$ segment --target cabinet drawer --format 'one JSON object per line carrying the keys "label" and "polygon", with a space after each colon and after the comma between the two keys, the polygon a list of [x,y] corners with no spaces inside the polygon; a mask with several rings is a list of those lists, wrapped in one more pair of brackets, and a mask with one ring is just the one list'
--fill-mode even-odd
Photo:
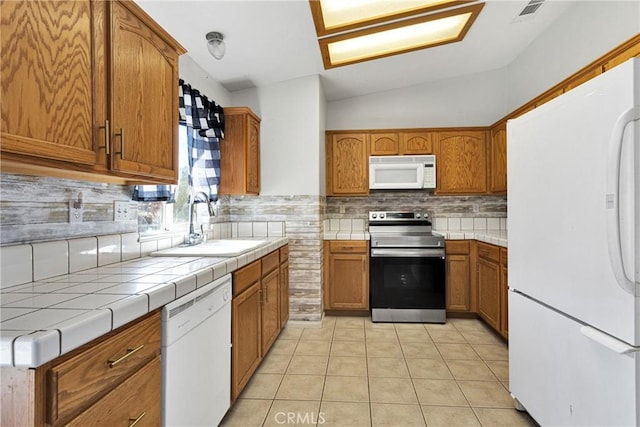
{"label": "cabinet drawer", "polygon": [[445,247],[446,254],[460,254],[465,255],[470,253],[470,242],[462,240],[457,241],[447,240]]}
{"label": "cabinet drawer", "polygon": [[477,243],[478,257],[493,261],[497,263],[500,261],[500,248],[496,246],[479,242]]}
{"label": "cabinet drawer", "polygon": [[331,253],[361,253],[366,254],[368,251],[368,241],[348,240],[330,240],[329,243],[329,248]]}
{"label": "cabinet drawer", "polygon": [[257,260],[245,266],[233,273],[233,297],[237,296],[254,283],[260,280],[261,269],[261,265],[260,260]]}
{"label": "cabinet drawer", "polygon": [[289,248],[287,244],[279,249],[280,259],[280,263],[282,263],[288,260],[289,252]]}
{"label": "cabinet drawer", "polygon": [[67,359],[53,365],[47,372],[47,419],[51,424],[63,422],[83,408],[97,400],[150,360],[160,354],[161,338],[161,327],[160,312],[156,313],[134,324],[107,336],[107,338],[95,344],[91,343],[86,346],[86,350],[75,352]]}
{"label": "cabinet drawer", "polygon": [[161,360],[158,356],[96,403],[70,422],[68,426],[108,425],[117,426],[130,426],[134,424],[138,426],[160,426],[161,410]]}
{"label": "cabinet drawer", "polygon": [[262,277],[266,276],[267,274],[279,267],[279,252],[276,250],[261,258],[262,268]]}

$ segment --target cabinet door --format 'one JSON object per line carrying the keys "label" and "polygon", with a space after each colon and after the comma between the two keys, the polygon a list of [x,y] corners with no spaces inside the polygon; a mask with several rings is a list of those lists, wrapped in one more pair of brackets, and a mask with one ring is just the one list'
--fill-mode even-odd
{"label": "cabinet door", "polygon": [[470,255],[447,255],[446,259],[447,277],[447,300],[446,309],[452,311],[470,311]]}
{"label": "cabinet door", "polygon": [[286,261],[282,262],[280,266],[280,326],[284,328],[289,318],[289,264],[287,259]]}
{"label": "cabinet door", "polygon": [[433,134],[426,132],[406,132],[401,134],[400,147],[400,154],[413,155],[433,154]]}
{"label": "cabinet door", "polygon": [[111,73],[110,77],[111,97],[111,115],[112,168],[120,172],[155,178],[165,179],[169,182],[176,183],[178,167],[178,56],[176,51],[155,33],[153,29],[129,10],[124,3],[110,1],[111,11]]}
{"label": "cabinet door", "polygon": [[252,116],[248,116],[247,133],[247,149],[246,160],[247,166],[246,175],[246,192],[249,194],[259,194],[260,190],[260,147],[259,143],[260,125],[259,121]]}
{"label": "cabinet door", "polygon": [[397,133],[393,133],[375,134],[376,133],[370,135],[371,143],[371,155],[399,155],[399,141]]}
{"label": "cabinet door", "polygon": [[280,307],[279,282],[280,280],[278,267],[266,276],[262,278],[261,285],[262,289],[261,308],[261,330],[262,354],[265,355],[277,337],[280,330]]}
{"label": "cabinet door", "polygon": [[487,189],[487,172],[485,131],[461,131],[450,133],[444,132],[439,134],[436,151],[437,161],[437,194],[462,194],[485,193]]}
{"label": "cabinet door", "polygon": [[357,309],[364,310],[368,309],[369,304],[368,281],[368,262],[367,255],[355,254],[329,254],[328,300],[327,298],[328,305],[327,309]]}
{"label": "cabinet door", "polygon": [[508,338],[508,274],[506,266],[501,266],[501,278],[500,282],[501,286],[501,318],[500,333],[506,338]]}
{"label": "cabinet door", "polygon": [[90,0],[76,1],[4,1],[0,3],[1,43],[0,71],[4,82],[1,86],[1,151],[47,159],[61,160],[86,165],[95,165],[97,160],[93,139],[93,60],[92,9],[95,5]]}
{"label": "cabinet door", "polygon": [[260,188],[260,120],[248,107],[228,107],[224,109],[225,119],[225,137],[220,140],[220,166],[221,174],[219,190],[220,195],[232,195],[259,194]]}
{"label": "cabinet door", "polygon": [[508,256],[508,250],[505,248],[501,248],[500,251],[501,266],[500,264],[501,272],[501,278],[500,282],[501,290],[501,320],[500,333],[506,338],[508,338],[508,268],[507,260]]}
{"label": "cabinet door", "polygon": [[138,426],[160,426],[162,397],[161,390],[161,360],[158,356],[92,406],[70,422],[68,426],[108,425],[113,426],[130,426],[134,424]]}
{"label": "cabinet door", "polygon": [[327,178],[328,182],[327,195],[368,195],[368,137],[366,134],[334,134],[329,137],[327,143]]}
{"label": "cabinet door", "polygon": [[492,327],[499,332],[500,328],[500,268],[499,264],[480,258],[477,261],[477,275],[478,297],[478,312],[483,319]]}
{"label": "cabinet door", "polygon": [[261,359],[261,344],[260,283],[257,282],[240,295],[232,299],[232,381],[231,386],[232,402],[237,398],[249,380],[259,364]]}
{"label": "cabinet door", "polygon": [[507,191],[507,150],[506,127],[506,122],[497,126],[491,130],[490,157],[491,166],[490,177],[490,186],[489,191],[492,193],[503,193]]}

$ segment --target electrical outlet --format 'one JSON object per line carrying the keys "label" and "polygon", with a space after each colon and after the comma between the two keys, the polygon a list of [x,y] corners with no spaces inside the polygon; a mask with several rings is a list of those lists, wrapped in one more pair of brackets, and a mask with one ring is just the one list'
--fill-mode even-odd
{"label": "electrical outlet", "polygon": [[128,201],[114,201],[114,221],[118,222],[123,221],[129,220],[129,209],[130,209]]}
{"label": "electrical outlet", "polygon": [[79,223],[83,222],[83,204],[73,200],[69,200],[69,223]]}

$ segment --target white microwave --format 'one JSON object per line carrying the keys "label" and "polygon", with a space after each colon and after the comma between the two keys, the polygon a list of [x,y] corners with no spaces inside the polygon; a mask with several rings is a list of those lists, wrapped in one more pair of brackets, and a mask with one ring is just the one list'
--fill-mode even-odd
{"label": "white microwave", "polygon": [[436,189],[436,160],[434,155],[421,155],[419,156],[369,156],[369,189]]}

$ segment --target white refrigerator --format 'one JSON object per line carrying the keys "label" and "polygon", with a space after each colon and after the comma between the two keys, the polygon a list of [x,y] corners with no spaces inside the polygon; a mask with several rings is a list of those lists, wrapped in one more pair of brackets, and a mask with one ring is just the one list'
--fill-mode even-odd
{"label": "white refrigerator", "polygon": [[541,426],[640,426],[640,59],[632,59],[543,105],[507,123],[509,278],[509,385],[518,409],[525,409]]}

